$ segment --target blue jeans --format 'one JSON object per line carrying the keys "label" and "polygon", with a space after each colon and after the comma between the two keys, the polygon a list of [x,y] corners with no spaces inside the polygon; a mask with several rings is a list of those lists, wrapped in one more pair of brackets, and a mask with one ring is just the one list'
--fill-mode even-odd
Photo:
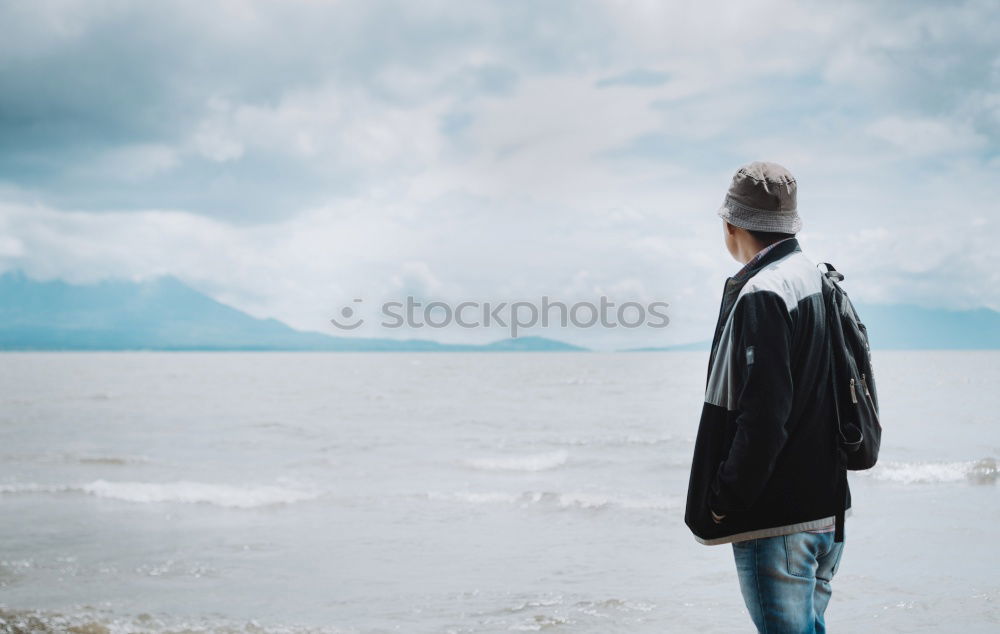
{"label": "blue jeans", "polygon": [[831,581],[839,566],[844,544],[834,542],[834,531],[824,533],[799,532],[787,535],[746,540],[732,543],[743,598],[751,617],[759,632],[763,634],[825,634],[824,614],[832,593]]}

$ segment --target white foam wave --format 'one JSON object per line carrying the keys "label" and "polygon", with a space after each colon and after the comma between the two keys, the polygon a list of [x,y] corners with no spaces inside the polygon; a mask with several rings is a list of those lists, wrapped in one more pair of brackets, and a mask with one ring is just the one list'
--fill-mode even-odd
{"label": "white foam wave", "polygon": [[671,443],[678,441],[680,437],[670,434],[650,435],[630,434],[612,435],[586,437],[579,437],[563,438],[558,440],[559,444],[575,446],[596,447],[609,446],[613,447],[628,446],[653,446]]}
{"label": "white foam wave", "polygon": [[115,482],[97,480],[89,483],[72,485],[25,483],[0,485],[0,494],[25,493],[52,493],[73,492],[136,503],[202,503],[231,508],[251,508],[281,504],[289,504],[312,499],[318,496],[318,492],[275,486],[252,486],[246,487],[185,481],[162,483],[138,482]]}
{"label": "white foam wave", "polygon": [[995,458],[984,458],[976,461],[954,461],[896,462],[890,461],[880,462],[870,470],[857,473],[879,480],[903,484],[944,483],[969,481],[980,484],[990,484],[996,482],[998,475],[998,464]]}
{"label": "white foam wave", "polygon": [[474,469],[497,471],[514,471],[535,472],[553,469],[564,465],[568,459],[568,452],[564,450],[550,452],[519,455],[469,459],[465,460],[464,464]]}
{"label": "white foam wave", "polygon": [[636,497],[620,496],[583,492],[554,492],[528,491],[519,493],[509,492],[466,492],[432,493],[427,494],[428,499],[454,503],[478,505],[507,505],[523,507],[537,506],[558,509],[595,510],[612,508],[632,510],[664,510],[678,508],[680,501],[664,496]]}

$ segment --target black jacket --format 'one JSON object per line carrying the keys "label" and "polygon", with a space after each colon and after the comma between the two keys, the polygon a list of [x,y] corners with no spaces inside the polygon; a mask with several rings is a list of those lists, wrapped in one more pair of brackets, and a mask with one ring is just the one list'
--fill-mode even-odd
{"label": "black jacket", "polygon": [[[833,392],[829,380],[829,344],[820,270],[803,255],[794,237],[776,245],[740,275],[727,278],[711,351],[704,403],[690,472],[685,521],[700,543],[715,544],[790,533],[823,526],[836,516],[841,540],[844,512],[851,507],[845,471],[837,463],[836,422],[831,413]],[[719,522],[713,520],[712,511],[725,517]]]}

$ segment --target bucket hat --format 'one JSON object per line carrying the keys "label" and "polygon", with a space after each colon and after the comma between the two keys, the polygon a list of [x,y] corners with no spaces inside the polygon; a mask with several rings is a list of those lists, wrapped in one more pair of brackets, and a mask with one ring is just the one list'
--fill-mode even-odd
{"label": "bucket hat", "polygon": [[781,165],[771,162],[755,161],[740,167],[734,175],[723,204],[716,213],[734,226],[750,230],[794,234],[801,230],[802,222],[797,210],[797,183],[791,173]]}

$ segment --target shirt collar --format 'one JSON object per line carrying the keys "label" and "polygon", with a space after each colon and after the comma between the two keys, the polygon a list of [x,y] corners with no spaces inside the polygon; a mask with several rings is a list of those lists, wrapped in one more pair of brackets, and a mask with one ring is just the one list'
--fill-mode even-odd
{"label": "shirt collar", "polygon": [[750,270],[756,266],[764,257],[769,252],[778,245],[790,240],[794,239],[794,235],[789,237],[782,239],[765,247],[758,252],[733,276],[736,279],[741,279],[747,276]]}

